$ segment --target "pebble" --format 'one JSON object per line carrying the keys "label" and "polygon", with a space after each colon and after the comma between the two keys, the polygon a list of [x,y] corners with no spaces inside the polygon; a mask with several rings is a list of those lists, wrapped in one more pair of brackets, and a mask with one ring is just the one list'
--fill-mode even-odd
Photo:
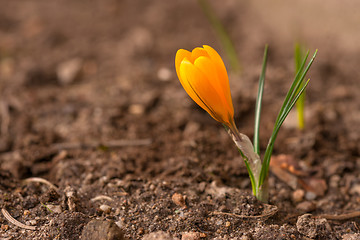
{"label": "pebble", "polygon": [[330,177],[329,184],[330,188],[338,188],[339,186],[339,182],[341,181],[341,177],[338,175],[334,175]]}
{"label": "pebble", "polygon": [[297,203],[302,201],[304,197],[305,193],[304,190],[300,189],[295,190],[292,194],[292,198],[293,202]]}
{"label": "pebble", "polygon": [[247,235],[243,235],[240,239],[241,240],[251,240],[252,238]]}
{"label": "pebble", "polygon": [[33,226],[37,224],[37,221],[35,220],[29,220],[28,223]]}
{"label": "pebble", "polygon": [[200,240],[201,237],[200,232],[184,232],[182,235],[182,236],[181,240]]}
{"label": "pebble", "polygon": [[78,58],[74,58],[66,61],[59,64],[56,70],[58,81],[63,85],[67,85],[73,82],[79,75],[82,65],[83,61],[82,60]]}
{"label": "pebble", "polygon": [[181,208],[186,208],[186,197],[183,195],[179,193],[174,193],[172,196],[172,201],[178,206],[183,207]]}
{"label": "pebble", "polygon": [[28,210],[24,210],[23,214],[26,216],[30,215],[30,211]]}
{"label": "pebble", "polygon": [[222,225],[223,223],[224,222],[220,219],[216,221],[215,224],[218,225]]}
{"label": "pebble", "polygon": [[98,239],[105,240],[126,240],[126,239],[122,230],[116,225],[114,221],[100,220],[92,220],[84,227],[82,232],[81,239],[92,240],[100,240]]}
{"label": "pebble", "polygon": [[62,209],[60,205],[52,205],[50,204],[45,206],[51,211],[55,213],[61,213],[62,211]]}
{"label": "pebble", "polygon": [[305,198],[307,200],[315,200],[317,196],[314,192],[312,192],[308,191],[307,193],[306,191]]}
{"label": "pebble", "polygon": [[357,184],[353,185],[350,189],[350,193],[353,194],[358,194],[359,196],[360,192],[360,184]]}
{"label": "pebble", "polygon": [[296,206],[296,210],[297,209],[305,213],[308,212],[314,211],[316,209],[316,205],[313,202],[309,201],[305,201],[300,203]]}
{"label": "pebble", "polygon": [[313,218],[311,214],[305,214],[303,215],[298,217],[298,219],[296,225],[298,232],[304,235],[309,238],[314,239],[314,238],[325,239],[321,237],[326,237],[326,239],[331,239],[335,239],[331,232],[331,228],[329,224],[325,218]]}
{"label": "pebble", "polygon": [[104,204],[100,205],[99,209],[103,212],[107,214],[110,213],[112,208],[108,205],[107,205]]}
{"label": "pebble", "polygon": [[142,115],[145,111],[145,106],[141,104],[133,104],[129,106],[129,113],[135,115]]}
{"label": "pebble", "polygon": [[163,231],[157,231],[159,232],[148,233],[150,234],[145,234],[142,239],[143,240],[178,240],[180,239],[171,236],[170,234]]}
{"label": "pebble", "polygon": [[0,229],[3,231],[7,231],[9,229],[9,225],[3,224],[2,224]]}
{"label": "pebble", "polygon": [[170,69],[163,67],[159,69],[157,73],[157,75],[159,79],[160,80],[165,82],[170,80],[170,79],[172,75],[172,73]]}

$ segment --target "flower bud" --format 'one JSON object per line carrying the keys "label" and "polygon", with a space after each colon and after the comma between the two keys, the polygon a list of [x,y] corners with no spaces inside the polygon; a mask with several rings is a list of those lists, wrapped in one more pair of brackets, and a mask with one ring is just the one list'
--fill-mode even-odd
{"label": "flower bud", "polygon": [[224,124],[229,127],[233,125],[234,112],[227,72],[224,64],[219,54],[214,49],[209,46],[204,45],[203,48],[198,47],[191,52],[183,49],[179,49],[176,54],[175,63],[177,75],[183,87],[187,93],[196,103],[210,114],[215,120]]}

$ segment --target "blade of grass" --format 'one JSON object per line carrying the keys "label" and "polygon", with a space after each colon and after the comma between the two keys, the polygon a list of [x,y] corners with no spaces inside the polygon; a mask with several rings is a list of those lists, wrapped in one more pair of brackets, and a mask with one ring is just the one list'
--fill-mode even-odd
{"label": "blade of grass", "polygon": [[241,65],[238,56],[236,55],[236,51],[234,45],[229,36],[225,28],[215,13],[215,12],[207,0],[198,0],[199,3],[204,13],[208,19],[208,20],[214,29],[216,33],[219,38],[221,43],[224,48],[227,55],[229,59],[231,66],[234,71],[239,72],[241,69]]}
{"label": "blade of grass", "polygon": [[306,88],[309,82],[309,80],[308,80],[301,89],[294,99],[290,105],[290,107],[285,111],[283,115],[279,120],[279,122],[276,129],[274,129],[273,133],[269,142],[268,146],[264,155],[263,163],[260,175],[259,186],[257,187],[260,187],[265,179],[267,175],[263,176],[264,173],[268,173],[269,166],[275,140],[279,131],[281,126],[297,101]]}
{"label": "blade of grass", "polygon": [[[295,78],[295,80],[292,85],[284,102],[283,108],[282,109],[283,111],[282,112],[289,107],[289,105],[294,97],[296,93],[298,93],[301,86],[305,77],[305,76],[310,68],[316,56],[317,52],[317,50],[316,50],[313,56],[310,60],[307,66],[303,72],[303,68],[302,66]],[[304,57],[303,65],[305,63],[309,53],[308,51],[305,58]],[[277,123],[276,121],[275,126]]]}
{"label": "blade of grass", "polygon": [[303,61],[299,70],[296,75],[294,80],[286,96],[284,101],[277,118],[275,122],[275,126],[278,121],[285,108],[287,107],[287,102],[288,104],[289,100],[293,94],[294,93],[294,89],[297,85],[298,87],[298,83],[301,79],[301,73],[303,72],[305,65],[306,61],[308,57],[309,52],[308,51]]}
{"label": "blade of grass", "polygon": [[[305,125],[305,119],[304,115],[305,105],[305,101],[306,91],[304,91],[304,92],[300,97],[297,102],[296,105],[298,120],[298,125],[299,129],[304,129]],[[294,54],[295,68],[295,72],[297,73],[299,71],[303,57],[304,53],[302,46],[298,43],[296,43],[295,46]]]}
{"label": "blade of grass", "polygon": [[267,62],[268,46],[269,45],[265,45],[264,55],[263,57],[262,70],[261,74],[259,78],[258,94],[256,99],[255,114],[254,136],[254,150],[259,156],[260,154],[259,133],[260,120],[261,114],[261,109],[263,93],[264,89],[265,75]]}
{"label": "blade of grass", "polygon": [[[317,53],[317,49],[312,58],[309,62],[306,68],[303,72],[301,71],[298,72],[292,84],[281,109],[276,120],[273,132],[269,140],[268,145],[265,152],[262,166],[260,174],[260,178],[258,184],[259,188],[264,182],[268,173],[270,161],[272,153],[275,140],[282,124],[298,99],[305,89],[308,83],[308,81],[301,87],[303,81],[305,76],[313,62]],[[308,54],[307,54],[300,69],[303,70]]]}

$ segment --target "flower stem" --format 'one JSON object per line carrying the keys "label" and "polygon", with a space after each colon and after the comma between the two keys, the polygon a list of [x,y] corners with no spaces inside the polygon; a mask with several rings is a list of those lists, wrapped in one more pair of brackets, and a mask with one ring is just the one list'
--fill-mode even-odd
{"label": "flower stem", "polygon": [[262,164],[261,160],[258,154],[254,152],[254,147],[250,140],[246,135],[239,132],[234,122],[229,126],[225,126],[228,133],[236,145],[244,160],[249,174],[252,185],[253,193],[259,200],[263,202],[267,202],[268,196],[268,192],[267,181],[265,181],[263,185],[259,187],[259,178],[261,170]]}
{"label": "flower stem", "polygon": [[258,188],[258,191],[256,197],[258,200],[264,203],[268,203],[269,192],[268,181],[268,176],[267,176],[264,181],[262,185]]}

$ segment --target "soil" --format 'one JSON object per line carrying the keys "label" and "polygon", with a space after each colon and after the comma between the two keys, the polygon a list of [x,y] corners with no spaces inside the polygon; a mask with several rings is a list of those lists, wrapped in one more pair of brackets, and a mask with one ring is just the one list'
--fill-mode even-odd
{"label": "soil", "polygon": [[[53,1],[0,1],[0,208],[0,239],[360,239],[359,221],[360,201],[360,100],[359,69],[360,59],[357,2],[328,1],[326,5],[307,0],[298,3],[247,1],[210,1],[217,15],[233,39],[242,67],[241,73],[232,70],[216,34],[196,1],[65,0]],[[205,44],[213,46],[222,55],[229,72],[237,124],[240,131],[252,138],[255,100],[264,46],[267,42],[270,48],[261,125],[261,150],[265,149],[277,114],[294,74],[293,46],[298,39],[312,52],[318,47],[318,55],[308,76],[311,80],[307,92],[305,129],[298,131],[295,112],[291,114],[281,130],[275,145],[269,178],[270,197],[269,205],[258,202],[252,195],[250,183],[244,164],[231,140],[222,127],[188,97],[177,79],[174,68],[174,56],[178,48],[190,49]],[[8,214],[25,226],[10,222]]]}

